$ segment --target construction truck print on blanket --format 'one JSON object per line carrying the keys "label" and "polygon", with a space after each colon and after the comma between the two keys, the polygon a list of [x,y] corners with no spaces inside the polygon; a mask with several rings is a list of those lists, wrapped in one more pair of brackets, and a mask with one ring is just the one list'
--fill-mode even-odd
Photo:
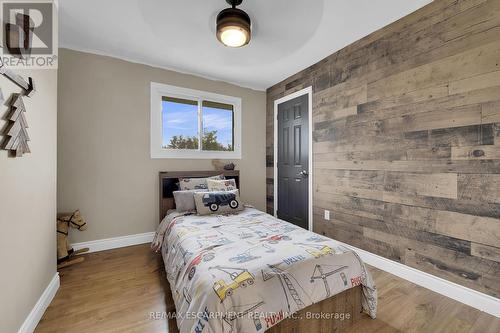
{"label": "construction truck print on blanket", "polygon": [[376,313],[376,290],[370,275],[357,254],[330,239],[310,232],[252,208],[246,208],[237,215],[216,215],[200,216],[174,212],[168,215],[160,225],[152,245],[154,249],[161,251],[177,311],[176,320],[181,333],[202,332],[209,333],[232,332],[263,332],[297,311],[355,286],[363,285],[363,310],[374,318]]}

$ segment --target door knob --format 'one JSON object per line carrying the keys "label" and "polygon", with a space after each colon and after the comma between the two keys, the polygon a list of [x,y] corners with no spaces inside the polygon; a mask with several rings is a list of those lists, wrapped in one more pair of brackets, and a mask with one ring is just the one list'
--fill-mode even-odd
{"label": "door knob", "polygon": [[301,172],[296,175],[306,177],[308,176],[308,172],[306,170],[302,170]]}

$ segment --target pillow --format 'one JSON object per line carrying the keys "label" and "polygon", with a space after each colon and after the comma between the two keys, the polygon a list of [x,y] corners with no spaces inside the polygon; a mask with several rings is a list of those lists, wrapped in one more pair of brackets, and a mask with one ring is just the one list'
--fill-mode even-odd
{"label": "pillow", "polygon": [[180,178],[179,180],[179,184],[180,190],[187,190],[204,189],[208,189],[207,184],[207,179],[215,179],[220,180],[225,179],[224,175],[219,175],[206,178]]}
{"label": "pillow", "polygon": [[181,212],[192,211],[196,211],[196,208],[194,198],[194,193],[202,190],[186,190],[184,191],[174,191],[173,194],[175,202],[176,207],[176,211]]}
{"label": "pillow", "polygon": [[236,184],[235,179],[217,180],[211,179],[207,179],[207,184],[209,192],[210,191],[229,191],[236,190],[237,188]]}
{"label": "pillow", "polygon": [[200,215],[217,214],[232,213],[240,211],[244,209],[243,205],[239,196],[239,190],[235,190],[233,191],[209,192],[195,192],[194,195],[196,207],[198,214]]}

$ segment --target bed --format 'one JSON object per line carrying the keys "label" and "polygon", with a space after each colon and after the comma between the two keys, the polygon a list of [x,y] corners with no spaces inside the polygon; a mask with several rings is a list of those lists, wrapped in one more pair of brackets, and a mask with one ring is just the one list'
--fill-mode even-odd
{"label": "bed", "polygon": [[[308,231],[250,207],[236,214],[222,215],[198,215],[173,211],[175,204],[172,193],[177,187],[178,179],[184,177],[207,177],[221,173],[214,171],[197,172],[160,172],[160,223],[154,243],[161,252],[170,288],[172,304],[168,304],[167,308],[175,308],[175,318],[180,333],[193,332],[219,333],[224,332],[331,332],[344,329],[354,324],[363,311],[375,319],[376,312],[376,290],[370,275],[357,254],[331,239]],[[224,171],[225,178],[234,179],[239,188],[239,171]]]}

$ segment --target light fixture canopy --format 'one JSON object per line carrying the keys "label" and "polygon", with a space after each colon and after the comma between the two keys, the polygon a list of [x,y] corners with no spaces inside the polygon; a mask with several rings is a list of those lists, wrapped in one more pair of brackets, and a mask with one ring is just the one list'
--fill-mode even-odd
{"label": "light fixture canopy", "polygon": [[217,38],[223,45],[230,47],[241,47],[249,43],[251,38],[251,21],[248,14],[242,10],[235,8],[241,4],[242,0],[225,0],[233,7],[222,10],[217,16],[216,24]]}

